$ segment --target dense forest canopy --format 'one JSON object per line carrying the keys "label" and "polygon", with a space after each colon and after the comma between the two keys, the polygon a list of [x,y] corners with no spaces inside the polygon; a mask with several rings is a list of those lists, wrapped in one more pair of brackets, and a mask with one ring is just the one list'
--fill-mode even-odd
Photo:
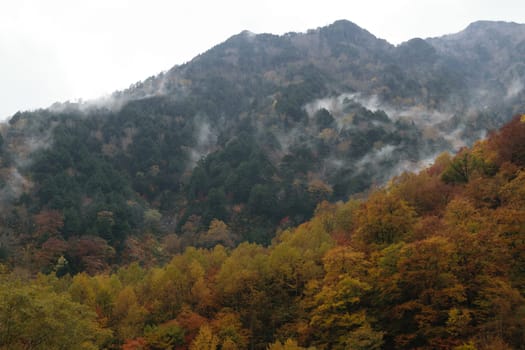
{"label": "dense forest canopy", "polygon": [[[3,268],[0,278],[0,345],[7,349],[111,348],[134,349],[499,349],[523,349],[525,333],[525,115],[518,115],[499,131],[454,156],[444,153],[429,167],[417,173],[405,173],[392,179],[387,186],[373,190],[367,198],[334,203],[323,201],[317,205],[313,218],[299,226],[281,228],[268,246],[245,242],[234,248],[227,248],[229,227],[220,220],[213,220],[207,233],[210,248],[188,248],[181,254],[170,254],[152,238],[139,243],[142,265],[136,262],[98,274],[64,274],[70,262],[63,257],[58,241],[50,242],[40,258],[51,262],[60,255],[48,274],[39,274],[36,279]],[[94,268],[100,256],[84,254],[85,263]],[[157,265],[158,256],[172,257],[166,264]]]}
{"label": "dense forest canopy", "polygon": [[522,349],[525,342],[524,264],[525,68],[525,24],[477,21],[460,33],[425,40],[416,38],[395,47],[348,21],[338,21],[324,28],[282,35],[240,33],[190,61],[98,101],[57,103],[46,109],[16,113],[0,129],[0,349],[14,349],[398,349]]}
{"label": "dense forest canopy", "polygon": [[[190,61],[102,100],[82,103],[58,103],[47,109],[16,113],[0,131],[0,261],[35,271],[46,271],[50,266],[34,261],[49,245],[68,258],[70,272],[103,270],[109,265],[129,262],[130,251],[148,234],[160,241],[170,241],[172,250],[180,252],[187,246],[209,247],[218,242],[230,247],[245,241],[269,245],[277,229],[309,220],[318,202],[345,200],[410,169],[418,169],[444,151],[456,152],[506,122],[510,116],[522,110],[525,100],[522,52],[525,41],[525,26],[513,23],[477,22],[458,34],[425,40],[416,38],[395,47],[348,21],[338,21],[329,26],[306,32],[282,35],[240,33]],[[208,232],[214,219],[229,227],[217,241]],[[92,266],[84,260],[85,250],[99,252],[100,263]]]}

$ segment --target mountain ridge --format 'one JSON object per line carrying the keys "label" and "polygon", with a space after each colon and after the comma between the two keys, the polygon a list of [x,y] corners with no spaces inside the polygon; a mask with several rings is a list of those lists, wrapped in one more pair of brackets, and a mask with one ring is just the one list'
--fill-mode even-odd
{"label": "mountain ridge", "polygon": [[[382,39],[377,38],[372,34],[361,28],[354,23],[344,20],[333,22],[335,23],[331,25],[307,31],[304,33],[288,33],[282,36],[278,36],[271,34],[258,34],[246,36],[240,33],[231,37],[224,42],[201,54],[192,60],[182,65],[176,66],[156,78],[154,77],[150,78],[149,83],[157,86],[164,86],[164,80],[175,81],[189,69],[194,66],[213,55],[219,50],[223,50],[227,48],[233,50],[232,46],[235,42],[237,46],[243,43],[247,45],[246,38],[250,38],[249,43],[260,46],[257,54],[261,54],[261,47],[266,43],[275,41],[278,47],[273,49],[279,49],[279,46],[283,46],[288,49],[287,54],[292,56],[287,59],[297,58],[298,55],[306,56],[315,65],[316,55],[318,60],[322,60],[332,54],[334,50],[347,50],[347,54],[366,54],[376,56],[388,55],[387,60],[391,60],[397,56],[402,56],[402,52],[407,46],[413,46],[415,38],[395,46]],[[359,50],[351,46],[352,41],[344,41],[332,40],[331,44],[341,42],[347,46],[335,48],[324,40],[323,33],[343,33],[342,37],[344,39],[345,28],[350,32],[367,33],[365,36],[368,41],[373,41],[376,45],[379,51],[360,53]],[[468,71],[469,67],[473,76],[478,70],[479,62],[474,62],[476,57],[471,57],[471,62],[463,62],[457,58],[457,53],[460,49],[454,48],[450,57],[443,57],[441,65],[452,69],[453,74],[458,73],[452,68],[459,65],[463,69]],[[448,47],[449,38],[456,37],[467,31],[471,27],[468,27],[464,30],[454,34],[432,38],[422,39],[426,44],[430,44],[436,51],[445,50],[444,47]],[[472,25],[475,27],[485,27],[487,23],[491,26],[510,25],[514,27],[524,29],[525,25],[505,22],[491,22],[484,21]],[[139,82],[134,87],[132,93],[129,89],[122,92],[123,94],[130,93],[133,99],[137,97],[137,88],[143,84]],[[361,82],[359,85],[349,88],[350,92],[352,89],[359,90],[371,88]],[[142,93],[142,96],[149,96],[153,93],[158,93],[160,90],[149,89],[149,94]],[[427,54],[423,53],[419,53],[424,60]],[[237,69],[242,68],[237,64],[231,65]],[[473,85],[479,81],[479,79],[474,79]],[[332,38],[342,38],[337,34]],[[300,51],[300,47],[308,48]],[[230,57],[233,61],[235,63],[235,57]],[[380,61],[381,57],[373,57]],[[269,63],[273,64],[276,62],[270,60]],[[274,55],[273,60],[279,59]],[[411,67],[403,67],[406,70]],[[397,62],[398,65],[403,62]],[[262,55],[266,54],[262,51]],[[313,51],[315,53],[310,56]]]}
{"label": "mountain ridge", "polygon": [[[9,253],[21,248],[28,236],[40,232],[34,222],[45,216],[59,217],[59,227],[46,232],[66,240],[86,236],[100,238],[113,248],[121,260],[127,244],[147,231],[160,238],[175,235],[181,247],[190,245],[209,246],[218,241],[233,245],[245,240],[268,244],[279,227],[301,223],[311,217],[317,202],[344,200],[407,170],[419,168],[444,151],[456,152],[463,146],[471,144],[525,108],[525,68],[520,55],[522,25],[504,35],[518,35],[497,44],[478,42],[484,50],[461,51],[461,45],[473,46],[472,41],[449,44],[449,39],[413,39],[395,47],[349,21],[338,21],[331,25],[302,33],[291,33],[283,35],[241,33],[233,36],[190,61],[114,94],[103,103],[59,103],[51,108],[15,114],[2,129],[0,181],[3,214],[0,219]],[[229,228],[215,240],[207,233],[213,220],[220,220]],[[33,248],[39,250],[49,237],[44,235]],[[74,268],[80,270],[83,264],[77,263]],[[449,47],[451,55],[440,47]]]}

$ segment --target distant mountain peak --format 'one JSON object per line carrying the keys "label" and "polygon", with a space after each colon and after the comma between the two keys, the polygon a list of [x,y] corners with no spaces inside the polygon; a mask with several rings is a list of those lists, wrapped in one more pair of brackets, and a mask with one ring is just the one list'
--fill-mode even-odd
{"label": "distant mountain peak", "polygon": [[340,39],[352,41],[376,40],[379,39],[366,30],[362,28],[356,24],[350,21],[346,20],[336,20],[333,24],[320,28],[322,32],[334,36],[338,37]]}
{"label": "distant mountain peak", "polygon": [[484,39],[488,35],[500,35],[511,36],[520,41],[525,35],[525,24],[513,22],[498,21],[480,20],[470,24],[463,30],[459,32],[445,35],[430,39],[431,41],[442,40],[464,40],[465,38],[470,39],[476,38],[477,39]]}
{"label": "distant mountain peak", "polygon": [[367,31],[365,30],[353,22],[345,19],[340,19],[342,20],[337,20],[333,23],[332,24],[327,26],[328,27],[337,27],[341,28],[357,30],[362,31]]}
{"label": "distant mountain peak", "polygon": [[478,21],[472,22],[472,23],[468,25],[465,31],[474,30],[481,30],[489,28],[493,28],[497,27],[501,28],[505,27],[506,28],[515,28],[521,26],[521,24],[514,22],[498,21],[484,20],[480,20]]}
{"label": "distant mountain peak", "polygon": [[233,37],[237,37],[251,39],[255,38],[258,34],[253,32],[249,30],[243,30],[237,35]]}

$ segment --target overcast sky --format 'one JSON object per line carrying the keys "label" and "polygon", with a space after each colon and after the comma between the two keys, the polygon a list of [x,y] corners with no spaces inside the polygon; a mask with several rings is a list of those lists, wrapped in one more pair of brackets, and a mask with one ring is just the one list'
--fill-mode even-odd
{"label": "overcast sky", "polygon": [[292,31],[301,32],[329,24],[339,19],[347,19],[366,29],[376,36],[397,44],[414,37],[432,37],[460,31],[475,20],[501,20],[525,23],[525,0],[357,0],[286,1],[282,0],[188,0],[184,1],[162,0],[0,0],[0,119],[4,119],[17,111],[46,107],[57,101],[94,98],[128,86],[188,60],[245,29],[257,33],[281,34]]}

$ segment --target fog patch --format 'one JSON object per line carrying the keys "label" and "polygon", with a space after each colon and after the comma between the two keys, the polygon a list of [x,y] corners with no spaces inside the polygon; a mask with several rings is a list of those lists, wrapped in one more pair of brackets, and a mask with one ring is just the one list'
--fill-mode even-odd
{"label": "fog patch", "polygon": [[442,131],[441,136],[452,145],[454,151],[458,151],[462,148],[466,147],[467,145],[465,141],[463,140],[462,136],[465,130],[465,125],[461,125],[457,127],[457,128],[450,132],[443,132]]}
{"label": "fog patch", "polygon": [[316,100],[306,104],[304,108],[310,118],[314,116],[316,112],[324,108],[329,111],[333,115],[339,115],[343,114],[344,105],[346,101],[353,101],[357,96],[357,94],[351,93],[345,93],[335,97],[329,97]]}
{"label": "fog patch", "polygon": [[[463,147],[467,146],[466,129],[464,123],[458,124],[461,120],[466,120],[469,112],[474,119],[480,111],[467,109],[462,115],[463,119],[459,119],[451,110],[443,109],[430,109],[421,104],[410,106],[398,107],[384,102],[376,95],[367,95],[360,93],[344,93],[339,95],[314,100],[304,105],[304,109],[310,119],[313,119],[318,111],[325,109],[332,115],[340,131],[361,127],[353,122],[355,115],[359,115],[359,108],[363,108],[373,113],[384,112],[390,121],[384,121],[379,118],[374,118],[368,122],[375,127],[382,128],[389,133],[393,127],[402,131],[403,124],[396,124],[399,122],[413,124],[422,138],[418,145],[419,151],[408,153],[404,143],[389,143],[371,150],[359,159],[351,163],[346,160],[341,160],[330,156],[324,160],[323,170],[328,173],[347,168],[355,173],[374,177],[373,181],[385,182],[389,179],[405,172],[416,172],[432,164],[437,155],[444,151],[458,151]],[[479,131],[480,137],[486,137],[486,130]],[[519,85],[514,84],[513,88],[518,89]],[[479,134],[475,129],[470,134],[474,133]]]}
{"label": "fog patch", "polygon": [[416,173],[420,171],[433,165],[435,160],[440,153],[437,153],[423,159],[417,161],[405,160],[400,161],[394,168],[391,172],[388,178],[392,178],[398,176],[406,172],[411,173]]}
{"label": "fog patch", "polygon": [[307,131],[303,129],[297,128],[293,128],[285,133],[283,132],[274,132],[274,135],[279,143],[282,152],[287,153],[289,152],[292,146],[296,146],[301,143],[300,141],[301,137],[306,135]]}
{"label": "fog patch", "polygon": [[454,116],[452,113],[436,110],[430,110],[420,105],[402,108],[398,108],[384,102],[376,95],[366,95],[359,93],[344,93],[337,96],[318,99],[307,104],[303,107],[310,119],[314,117],[316,112],[324,108],[330,112],[338,124],[339,130],[347,126],[349,121],[344,119],[348,115],[344,111],[352,104],[358,104],[370,111],[375,112],[381,111],[385,112],[389,119],[394,122],[400,120],[411,121],[420,127],[436,126],[448,121]]}
{"label": "fog patch", "polygon": [[179,66],[175,66],[167,72],[161,72],[156,76],[152,76],[145,80],[132,84],[128,89],[113,94],[114,97],[123,98],[127,100],[135,100],[153,97],[170,95],[171,97],[186,98],[190,90],[191,81],[185,78]]}
{"label": "fog patch", "polygon": [[368,165],[373,164],[377,164],[383,161],[391,159],[394,152],[398,147],[393,145],[385,145],[380,148],[373,151],[367,154],[359,160],[356,164],[357,168],[362,168]]}
{"label": "fog patch", "polygon": [[195,140],[195,146],[189,149],[189,168],[192,169],[196,166],[199,160],[205,157],[213,150],[216,145],[218,136],[215,130],[212,129],[212,127],[208,121],[201,117],[194,118],[195,128],[194,136]]}
{"label": "fog patch", "polygon": [[326,160],[326,164],[332,169],[337,169],[335,170],[341,169],[344,167],[345,163],[345,161],[337,158],[330,158]]}
{"label": "fog patch", "polygon": [[155,76],[152,76],[143,81],[132,84],[126,89],[108,94],[88,100],[78,99],[70,101],[61,102],[57,102],[47,108],[51,111],[61,113],[71,111],[77,111],[87,115],[94,110],[99,109],[106,109],[113,112],[119,112],[127,103],[131,101],[167,95],[183,97],[188,96],[190,81],[183,78],[176,66],[168,72],[162,72]]}
{"label": "fog patch", "polygon": [[518,79],[514,79],[509,85],[507,88],[507,92],[505,98],[507,100],[514,98],[522,92],[524,88],[524,85],[522,81]]}
{"label": "fog patch", "polygon": [[3,203],[9,203],[15,200],[20,197],[23,193],[27,192],[31,189],[32,185],[31,181],[30,181],[22,175],[20,173],[16,167],[13,167],[2,170],[8,172],[3,176],[4,182],[1,187],[0,192],[0,201]]}

